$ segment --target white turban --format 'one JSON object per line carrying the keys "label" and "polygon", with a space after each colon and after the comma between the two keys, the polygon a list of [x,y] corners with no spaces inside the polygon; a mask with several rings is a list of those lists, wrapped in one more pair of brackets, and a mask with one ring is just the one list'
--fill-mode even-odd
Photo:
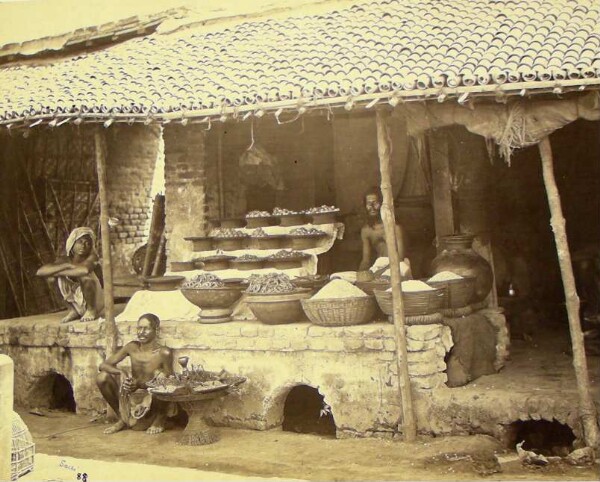
{"label": "white turban", "polygon": [[76,241],[82,237],[87,235],[91,237],[93,243],[95,243],[95,235],[92,229],[88,227],[76,227],[70,234],[66,241],[66,252],[69,256],[73,247]]}

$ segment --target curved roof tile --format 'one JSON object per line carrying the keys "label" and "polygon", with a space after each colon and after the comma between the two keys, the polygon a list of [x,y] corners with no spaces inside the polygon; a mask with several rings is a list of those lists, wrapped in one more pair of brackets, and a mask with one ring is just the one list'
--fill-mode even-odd
{"label": "curved roof tile", "polygon": [[535,0],[527,2],[505,0],[373,0],[320,15],[251,21],[213,31],[188,30],[175,35],[156,35],[135,39],[113,47],[40,66],[10,65],[0,68],[0,122],[41,114],[52,116],[61,112],[134,113],[216,108],[224,104],[238,106],[300,98],[341,97],[403,89],[418,95],[425,89],[464,86],[600,77],[600,7],[595,0]]}

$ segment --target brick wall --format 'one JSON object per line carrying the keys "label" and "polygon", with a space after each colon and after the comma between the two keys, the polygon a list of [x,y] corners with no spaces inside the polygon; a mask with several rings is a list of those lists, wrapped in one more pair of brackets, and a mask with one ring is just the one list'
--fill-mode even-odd
{"label": "brick wall", "polygon": [[135,250],[147,242],[149,223],[152,211],[151,189],[158,152],[159,141],[161,133],[159,128],[146,126],[125,126],[114,128],[107,132],[107,186],[110,216],[118,218],[121,222],[111,230],[111,243],[113,260],[113,275],[118,278],[134,273],[131,259]]}
{"label": "brick wall", "polygon": [[166,213],[167,253],[168,262],[185,260],[184,258],[190,256],[189,243],[184,238],[188,236],[200,236],[207,233],[208,227],[207,183],[206,176],[205,133],[201,128],[194,126],[166,126],[163,133],[165,148],[165,191]]}

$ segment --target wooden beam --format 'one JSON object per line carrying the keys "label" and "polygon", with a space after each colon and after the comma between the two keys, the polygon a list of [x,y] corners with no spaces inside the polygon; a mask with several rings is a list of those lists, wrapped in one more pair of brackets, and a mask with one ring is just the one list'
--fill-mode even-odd
{"label": "wooden beam", "polygon": [[109,356],[116,351],[118,334],[115,322],[114,313],[113,282],[110,242],[110,236],[108,202],[108,196],[106,186],[106,163],[105,154],[106,150],[104,132],[101,126],[97,126],[94,133],[96,162],[98,181],[100,204],[100,215],[102,258],[102,265],[104,284],[105,321],[106,325],[106,356]]}
{"label": "wooden beam", "polygon": [[455,233],[453,198],[451,186],[451,178],[449,154],[448,140],[445,132],[439,130],[437,131],[430,131],[428,135],[431,167],[434,216],[438,253],[441,249],[441,244],[439,240],[442,236],[451,235]]}
{"label": "wooden beam", "polygon": [[396,224],[395,219],[390,169],[391,142],[386,121],[386,113],[380,109],[376,115],[378,151],[381,177],[381,189],[383,200],[381,211],[390,264],[393,302],[393,318],[395,333],[400,394],[402,401],[403,420],[402,425],[404,437],[407,442],[414,442],[416,438],[416,421],[413,407],[409,373],[408,372],[406,331],[401,286],[400,262],[397,244],[395,228]]}
{"label": "wooden beam", "polygon": [[600,443],[600,439],[595,406],[591,396],[584,342],[584,338],[581,327],[579,314],[580,302],[576,289],[571,259],[565,227],[565,221],[562,210],[559,192],[556,183],[553,166],[553,158],[549,137],[544,137],[538,145],[542,162],[543,175],[551,217],[550,222],[554,235],[565,296],[573,354],[573,361],[579,397],[579,410],[582,422],[585,442],[587,446],[597,449]]}

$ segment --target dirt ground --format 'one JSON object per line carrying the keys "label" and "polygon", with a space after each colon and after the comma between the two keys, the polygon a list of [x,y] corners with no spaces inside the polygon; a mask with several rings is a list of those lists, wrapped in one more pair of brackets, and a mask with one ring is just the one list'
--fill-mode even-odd
{"label": "dirt ground", "polygon": [[[599,466],[577,468],[557,462],[543,468],[522,467],[515,454],[504,451],[495,439],[485,436],[421,438],[414,444],[407,444],[400,440],[359,439],[339,440],[306,434],[298,434],[279,430],[261,431],[220,428],[221,440],[213,445],[192,447],[176,444],[183,430],[180,426],[173,427],[165,433],[154,436],[130,430],[111,435],[102,434],[106,425],[99,421],[92,422],[88,416],[56,411],[45,411],[46,416],[37,416],[21,410],[20,414],[32,433],[39,453],[105,461],[138,462],[174,467],[183,467],[253,477],[278,477],[286,479],[329,480],[473,480],[484,478],[496,480],[599,480]],[[107,480],[100,474],[89,474],[89,480]],[[498,455],[499,465],[493,459],[494,452]]]}

